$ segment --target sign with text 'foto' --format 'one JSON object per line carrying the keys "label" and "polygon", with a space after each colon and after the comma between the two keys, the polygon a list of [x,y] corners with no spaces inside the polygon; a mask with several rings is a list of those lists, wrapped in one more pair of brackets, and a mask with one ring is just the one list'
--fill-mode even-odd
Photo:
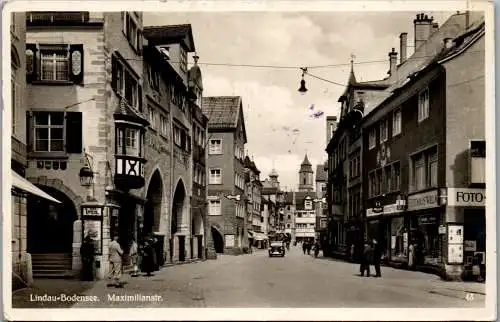
{"label": "sign with text 'foto'", "polygon": [[486,200],[485,189],[458,188],[448,188],[448,205],[451,206],[474,207],[484,207]]}

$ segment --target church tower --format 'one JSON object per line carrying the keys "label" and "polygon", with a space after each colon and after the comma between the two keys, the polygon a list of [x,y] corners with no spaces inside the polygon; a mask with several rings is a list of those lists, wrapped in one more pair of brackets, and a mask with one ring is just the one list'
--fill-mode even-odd
{"label": "church tower", "polygon": [[279,190],[279,185],[278,176],[279,176],[274,167],[273,168],[270,174],[269,175],[270,180],[272,185],[272,187],[278,188]]}
{"label": "church tower", "polygon": [[313,174],[312,166],[308,159],[307,155],[306,153],[304,160],[301,165],[299,172],[299,192],[300,192],[314,191]]}

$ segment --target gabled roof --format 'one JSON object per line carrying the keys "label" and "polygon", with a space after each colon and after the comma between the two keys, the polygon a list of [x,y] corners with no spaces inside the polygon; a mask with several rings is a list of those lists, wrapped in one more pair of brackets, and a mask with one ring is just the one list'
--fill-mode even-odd
{"label": "gabled roof", "polygon": [[157,45],[162,44],[170,44],[179,42],[179,44],[182,40],[188,52],[194,52],[195,48],[191,26],[190,24],[180,24],[178,25],[152,26],[144,27],[143,34],[147,39]]}
{"label": "gabled roof", "polygon": [[326,166],[323,164],[318,164],[316,168],[316,181],[327,181],[327,174],[324,168]]}
{"label": "gabled roof", "polygon": [[[295,192],[295,206],[303,204],[305,199],[308,197],[313,201],[316,197],[316,193],[312,191],[307,191],[309,192]],[[285,203],[288,204],[292,204],[293,202],[293,192],[286,192],[285,195]]]}
{"label": "gabled roof", "polygon": [[209,119],[209,129],[237,129],[239,119],[242,112],[242,100],[240,96],[216,96],[214,97],[203,97],[202,102],[202,110]]}
{"label": "gabled roof", "polygon": [[469,29],[461,35],[453,39],[453,45],[449,48],[444,49],[437,57],[438,63],[443,63],[461,54],[468,48],[483,36],[485,32],[485,21],[483,20],[471,25]]}

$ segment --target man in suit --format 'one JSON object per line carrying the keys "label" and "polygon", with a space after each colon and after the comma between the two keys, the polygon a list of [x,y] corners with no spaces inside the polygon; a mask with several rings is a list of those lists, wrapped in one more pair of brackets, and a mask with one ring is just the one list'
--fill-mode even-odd
{"label": "man in suit", "polygon": [[373,248],[373,263],[375,267],[376,273],[375,277],[381,277],[381,268],[380,270],[381,256],[382,254],[380,245],[376,239],[374,239],[372,240]]}
{"label": "man in suit", "polygon": [[118,236],[114,236],[113,241],[109,245],[109,256],[110,266],[108,278],[113,280],[115,282],[107,285],[109,286],[122,287],[124,286],[120,282],[122,266],[122,259],[123,251],[118,241]]}

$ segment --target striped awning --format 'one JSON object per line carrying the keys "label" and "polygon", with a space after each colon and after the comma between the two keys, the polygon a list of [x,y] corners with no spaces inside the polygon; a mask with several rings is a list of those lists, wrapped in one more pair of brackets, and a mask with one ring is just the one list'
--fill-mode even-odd
{"label": "striped awning", "polygon": [[46,199],[55,203],[62,203],[40,189],[24,178],[20,176],[20,175],[13,171],[11,171],[12,175],[12,186],[19,189],[42,198]]}

